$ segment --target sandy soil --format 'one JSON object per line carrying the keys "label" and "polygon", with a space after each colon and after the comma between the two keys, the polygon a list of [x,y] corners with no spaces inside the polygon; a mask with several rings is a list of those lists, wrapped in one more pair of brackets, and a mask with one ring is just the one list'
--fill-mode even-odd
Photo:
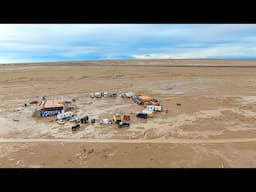
{"label": "sandy soil", "polygon": [[[148,61],[114,61],[35,64],[25,65],[21,64],[0,66],[0,151],[0,167],[255,167],[256,163],[254,150],[256,135],[256,81],[255,77],[256,67],[256,61],[195,60],[150,60]],[[114,126],[102,126],[97,121],[95,125],[83,125],[81,129],[75,133],[70,130],[71,124],[58,125],[53,118],[38,119],[31,116],[34,106],[23,107],[25,103],[45,95],[49,98],[75,98],[78,108],[76,114],[86,114],[97,119],[104,118],[110,118],[113,112],[130,113],[132,117],[130,128],[120,129]],[[119,93],[129,91],[147,94],[158,98],[165,109],[168,109],[168,113],[157,113],[153,118],[142,120],[135,117],[136,112],[142,111],[142,107],[135,104],[129,99],[115,98],[90,98],[88,93],[101,90],[114,91]],[[74,139],[82,142],[65,142],[64,139]],[[176,91],[182,91],[185,95],[176,95]],[[104,142],[97,142],[100,138]],[[23,139],[31,140],[27,142]]]}

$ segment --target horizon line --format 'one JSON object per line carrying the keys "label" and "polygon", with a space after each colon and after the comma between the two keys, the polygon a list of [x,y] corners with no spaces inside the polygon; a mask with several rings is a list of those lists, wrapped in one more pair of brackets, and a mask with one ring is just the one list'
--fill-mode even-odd
{"label": "horizon line", "polygon": [[89,62],[93,62],[114,61],[148,61],[165,60],[242,60],[240,61],[247,60],[251,60],[251,61],[255,60],[256,62],[256,58],[154,58],[156,59],[153,58],[149,59],[105,59],[87,60],[68,60],[50,61],[38,61],[34,62],[32,61],[22,62],[4,63],[0,63],[0,65],[8,65],[25,64],[37,64],[54,63],[60,63],[62,62],[67,63],[71,62],[69,63]]}

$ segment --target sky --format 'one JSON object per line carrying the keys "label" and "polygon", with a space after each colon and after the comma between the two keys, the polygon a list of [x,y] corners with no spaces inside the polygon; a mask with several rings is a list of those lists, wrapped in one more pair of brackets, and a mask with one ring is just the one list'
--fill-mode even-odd
{"label": "sky", "polygon": [[131,59],[189,59],[204,58],[227,59],[256,59],[256,24],[0,24],[0,63],[17,63],[32,62],[65,61],[98,60]]}

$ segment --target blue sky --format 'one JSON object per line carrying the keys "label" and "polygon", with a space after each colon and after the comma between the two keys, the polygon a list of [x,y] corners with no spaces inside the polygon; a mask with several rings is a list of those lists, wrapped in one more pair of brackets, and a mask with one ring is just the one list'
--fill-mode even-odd
{"label": "blue sky", "polygon": [[53,61],[103,60],[108,59],[176,59],[202,58],[251,59],[256,58],[256,24],[0,24],[0,63],[34,62]]}

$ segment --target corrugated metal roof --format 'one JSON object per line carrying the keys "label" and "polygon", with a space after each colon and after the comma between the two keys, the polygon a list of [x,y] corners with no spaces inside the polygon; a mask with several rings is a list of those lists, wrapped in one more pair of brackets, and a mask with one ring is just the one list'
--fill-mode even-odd
{"label": "corrugated metal roof", "polygon": [[63,107],[64,103],[64,101],[62,100],[44,100],[46,101],[42,101],[36,108],[39,110],[47,108],[56,108]]}
{"label": "corrugated metal roof", "polygon": [[138,97],[141,98],[143,101],[148,100],[152,100],[152,98],[148,96],[143,95]]}

